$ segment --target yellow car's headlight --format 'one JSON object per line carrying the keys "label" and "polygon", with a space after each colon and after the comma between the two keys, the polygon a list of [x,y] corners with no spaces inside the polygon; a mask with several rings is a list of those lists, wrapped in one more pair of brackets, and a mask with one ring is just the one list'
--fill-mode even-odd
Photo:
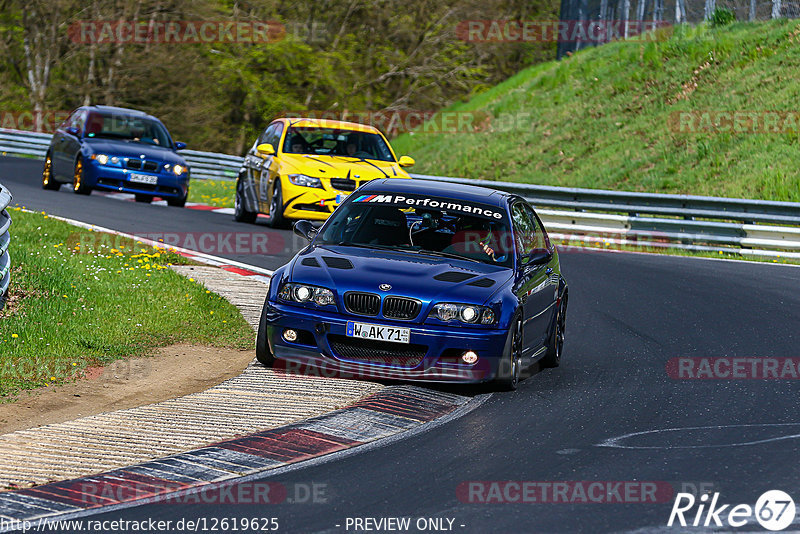
{"label": "yellow car's headlight", "polygon": [[319,178],[312,177],[302,174],[289,174],[288,177],[290,182],[295,185],[299,186],[317,188],[324,188]]}

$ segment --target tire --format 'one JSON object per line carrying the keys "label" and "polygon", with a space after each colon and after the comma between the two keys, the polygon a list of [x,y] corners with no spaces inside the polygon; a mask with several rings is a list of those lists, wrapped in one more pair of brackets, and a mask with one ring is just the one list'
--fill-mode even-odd
{"label": "tire", "polygon": [[267,337],[267,327],[266,322],[262,316],[259,326],[256,343],[256,358],[264,367],[272,368],[275,362],[275,358],[270,349]]}
{"label": "tire", "polygon": [[498,374],[495,380],[498,389],[505,391],[511,391],[516,390],[520,380],[522,361],[522,320],[518,315],[514,320],[509,332],[501,361],[498,368]]}
{"label": "tire", "polygon": [[84,168],[82,159],[79,155],[76,160],[73,175],[73,193],[81,195],[90,195],[92,191],[91,187],[87,186],[85,183]]}
{"label": "tire", "polygon": [[553,319],[553,324],[546,354],[541,360],[540,365],[545,368],[551,368],[558,367],[560,364],[565,336],[564,336],[568,298],[568,294],[565,293],[558,304],[557,311]]}
{"label": "tire", "polygon": [[168,206],[181,208],[185,207],[187,201],[188,195],[188,191],[186,196],[178,198],[171,198],[167,199]]}
{"label": "tire", "polygon": [[46,190],[58,190],[61,184],[55,180],[52,171],[52,162],[51,155],[49,152],[46,156],[42,176],[42,188]]}
{"label": "tire", "polygon": [[286,220],[283,216],[283,198],[279,179],[276,179],[270,206],[270,219],[269,223],[272,228],[284,228],[286,225]]}
{"label": "tire", "polygon": [[153,196],[144,194],[135,194],[135,201],[138,203],[151,203],[153,200]]}
{"label": "tire", "polygon": [[237,182],[237,186],[235,196],[234,219],[237,222],[249,223],[251,224],[255,222],[257,218],[257,212],[253,212],[245,210],[244,205],[245,205],[244,200],[243,183],[240,178]]}

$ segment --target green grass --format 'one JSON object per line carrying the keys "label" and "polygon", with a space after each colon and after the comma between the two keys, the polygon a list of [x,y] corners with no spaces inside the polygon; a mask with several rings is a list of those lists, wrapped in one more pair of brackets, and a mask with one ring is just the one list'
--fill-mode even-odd
{"label": "green grass", "polygon": [[246,349],[252,346],[254,334],[238,310],[227,301],[169,269],[168,264],[188,263],[183,257],[143,246],[126,239],[81,229],[48,217],[11,208],[13,218],[11,250],[12,265],[12,297],[6,309],[0,313],[0,399],[12,397],[24,390],[60,383],[79,377],[87,366],[106,364],[116,359],[150,355],[156,347],[179,343],[189,343]]}
{"label": "green grass", "polygon": [[234,200],[236,185],[236,180],[231,180],[193,179],[190,183],[190,189],[188,201],[208,205],[220,207],[234,207]]}
{"label": "green grass", "polygon": [[757,23],[738,23],[720,28],[679,26],[665,41],[644,43],[618,42],[580,52],[559,62],[544,63],[525,70],[466,103],[456,104],[447,111],[489,113],[493,131],[475,133],[405,134],[392,141],[396,152],[414,156],[418,163],[414,170],[420,173],[553,185],[623,190],[800,201],[800,133],[678,133],[668,126],[671,115],[681,111],[797,111],[800,93],[800,23],[788,19]]}

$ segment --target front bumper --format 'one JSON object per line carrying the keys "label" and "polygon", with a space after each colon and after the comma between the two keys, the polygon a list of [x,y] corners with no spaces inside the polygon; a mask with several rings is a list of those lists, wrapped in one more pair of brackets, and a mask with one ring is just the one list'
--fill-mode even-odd
{"label": "front bumper", "polygon": [[[290,371],[345,378],[380,378],[421,381],[476,383],[490,381],[496,377],[508,334],[506,330],[417,324],[369,317],[358,317],[269,302],[263,311],[262,320],[266,322],[267,339],[272,353],[278,361],[275,366]],[[373,342],[378,349],[370,350],[368,341],[345,337],[347,321],[411,328],[410,344]],[[468,350],[476,352],[480,359],[473,365],[458,363],[458,357]],[[298,340],[292,342],[286,341],[281,334],[289,328],[299,332]],[[384,357],[387,348],[396,351],[396,357]],[[360,352],[359,357],[354,357],[352,352]],[[360,350],[352,349],[352,345],[358,345]],[[343,353],[342,348],[348,349],[347,354]]]}
{"label": "front bumper", "polygon": [[296,186],[291,184],[283,189],[283,194],[285,205],[283,216],[292,219],[326,220],[338,206],[352,192],[339,191],[332,189],[325,189]]}
{"label": "front bumper", "polygon": [[[180,176],[164,173],[156,173],[144,171],[134,171],[108,165],[103,165],[91,160],[85,167],[85,183],[94,188],[127,193],[152,195],[164,198],[184,198],[188,193],[189,173],[187,172]],[[157,184],[147,184],[131,182],[129,177],[133,173],[154,176],[157,180]]]}

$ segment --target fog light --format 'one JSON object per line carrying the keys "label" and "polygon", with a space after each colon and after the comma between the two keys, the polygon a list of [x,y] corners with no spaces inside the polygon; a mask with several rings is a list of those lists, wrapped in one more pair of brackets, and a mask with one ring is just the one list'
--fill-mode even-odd
{"label": "fog light", "polygon": [[[284,339],[287,341],[292,342],[296,341],[297,337],[297,333],[295,330],[291,329],[286,329],[283,334]],[[476,358],[477,360],[477,355]]]}
{"label": "fog light", "polygon": [[473,351],[468,351],[463,354],[461,358],[464,363],[471,365],[477,362],[478,358],[478,355]]}

